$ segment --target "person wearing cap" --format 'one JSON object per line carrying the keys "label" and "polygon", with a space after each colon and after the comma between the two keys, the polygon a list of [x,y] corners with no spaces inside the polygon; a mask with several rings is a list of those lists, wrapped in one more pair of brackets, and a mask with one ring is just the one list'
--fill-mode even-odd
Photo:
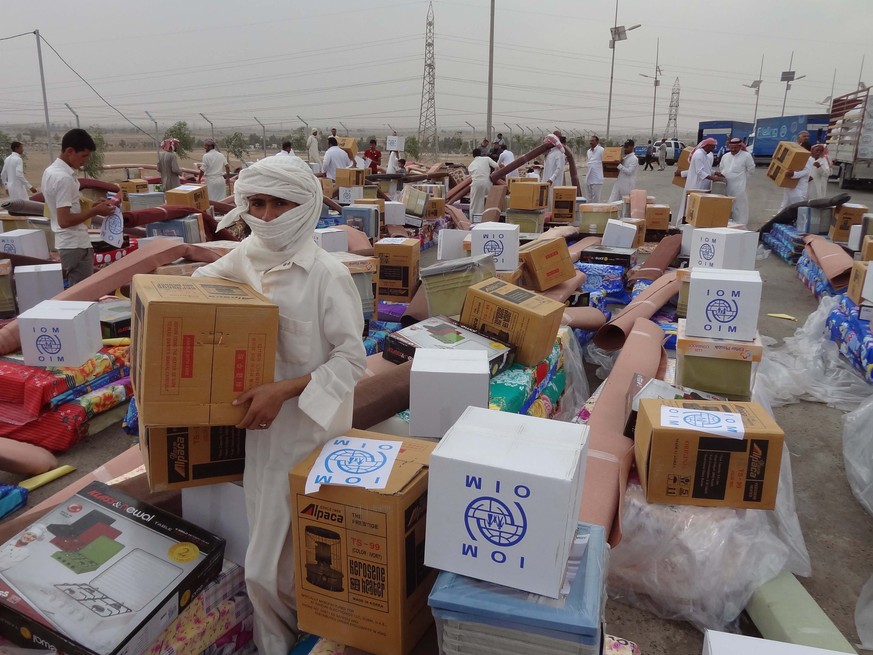
{"label": "person wearing cap", "polygon": [[602,187],[604,182],[602,157],[605,149],[600,145],[598,135],[592,135],[589,140],[589,149],[586,154],[587,162],[586,182],[587,192],[587,201],[590,203],[599,203]]}
{"label": "person wearing cap", "polygon": [[732,137],[727,144],[728,152],[722,156],[719,166],[719,171],[726,181],[726,195],[734,198],[731,214],[731,221],[747,226],[749,218],[749,206],[747,190],[747,180],[755,168],[754,160],[741,139]]}
{"label": "person wearing cap", "polygon": [[623,197],[629,195],[636,185],[636,173],[639,165],[639,161],[634,152],[635,143],[632,139],[628,139],[623,145],[623,158],[621,163],[617,167],[619,172],[608,202],[622,201]]}
{"label": "person wearing cap", "polygon": [[323,199],[320,183],[304,160],[295,156],[266,158],[241,171],[234,188],[235,208],[219,222],[219,230],[242,218],[253,232],[226,256],[195,271],[194,276],[226,279],[247,284],[277,305],[280,319],[274,382],[252,388],[238,396],[233,403],[246,408],[246,414],[237,427],[246,430],[244,486],[249,527],[249,544],[244,565],[247,591],[254,610],[254,639],[260,654],[286,654],[293,648],[297,635],[290,490],[287,473],[310,453],[351,428],[354,387],[366,370],[366,358],[362,340],[363,320],[360,297],[347,267],[313,242],[312,235],[320,216]]}
{"label": "person wearing cap", "polygon": [[544,158],[542,177],[542,182],[549,184],[549,206],[552,207],[553,195],[555,186],[561,186],[563,183],[566,160],[564,152],[564,148],[560,131],[557,131],[552,134],[545,137],[546,142],[554,142],[556,145],[547,152]]}
{"label": "person wearing cap", "polygon": [[31,555],[32,551],[28,546],[35,541],[42,541],[46,531],[44,526],[40,524],[33,524],[22,532],[17,539],[8,541],[5,545],[0,546],[0,572],[4,571],[27,559]]}
{"label": "person wearing cap", "polygon": [[204,141],[205,153],[200,164],[201,178],[206,183],[209,201],[219,201],[227,197],[226,179],[230,174],[229,164],[225,156],[216,149],[216,144],[213,139],[209,138]]}
{"label": "person wearing cap", "polygon": [[164,192],[174,189],[180,185],[180,178],[181,172],[176,151],[180,142],[174,138],[165,138],[160,145],[161,150],[158,155],[157,169],[161,178],[162,188]]}
{"label": "person wearing cap", "polygon": [[697,190],[710,191],[712,181],[723,180],[722,174],[712,171],[713,153],[717,145],[717,141],[711,137],[699,142],[692,151],[689,164],[689,169],[681,174],[686,180],[678,213],[674,218],[676,226],[683,223],[688,191]]}
{"label": "person wearing cap", "polygon": [[309,162],[318,166],[319,172],[321,167],[320,164],[321,159],[319,151],[318,140],[318,129],[313,128],[307,140],[306,144]]}

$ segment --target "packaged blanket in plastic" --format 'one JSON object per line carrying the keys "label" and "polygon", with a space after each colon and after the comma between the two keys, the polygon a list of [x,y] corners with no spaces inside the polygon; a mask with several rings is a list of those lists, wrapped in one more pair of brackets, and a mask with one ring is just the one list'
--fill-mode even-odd
{"label": "packaged blanket in plastic", "polygon": [[815,261],[810,258],[805,251],[798,260],[796,269],[798,278],[813,292],[815,296],[819,299],[823,296],[832,296],[838,293],[830,283],[822,270]]}
{"label": "packaged blanket in plastic", "polygon": [[764,233],[762,241],[779,257],[790,264],[794,265],[798,260],[804,248],[804,244],[802,236],[793,226],[785,224],[775,224],[770,232]]}
{"label": "packaged blanket in plastic", "polygon": [[828,316],[826,323],[826,336],[838,346],[840,352],[863,377],[868,383],[873,384],[873,335],[870,331],[870,323],[859,319],[858,308],[852,300],[845,295],[841,295],[837,304]]}
{"label": "packaged blanket in plastic", "polygon": [[624,287],[624,282],[625,270],[622,266],[577,262],[575,265],[576,269],[586,274],[586,280],[582,287],[583,291],[593,292],[602,291],[606,294],[626,294]]}
{"label": "packaged blanket in plastic", "polygon": [[0,519],[1,519],[23,507],[27,503],[28,489],[14,485],[4,485],[0,484]]}

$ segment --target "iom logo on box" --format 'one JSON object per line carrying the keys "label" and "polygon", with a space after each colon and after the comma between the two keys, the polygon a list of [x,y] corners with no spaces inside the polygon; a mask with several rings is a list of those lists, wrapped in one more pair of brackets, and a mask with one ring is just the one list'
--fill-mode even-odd
{"label": "iom logo on box", "polygon": [[739,315],[739,306],[738,302],[741,298],[741,292],[737,290],[728,292],[722,289],[716,290],[707,290],[707,296],[716,296],[706,304],[705,312],[708,323],[703,326],[706,331],[734,333],[738,330],[736,325],[731,325]]}
{"label": "iom logo on box", "polygon": [[699,252],[699,258],[704,261],[710,261],[714,258],[716,253],[715,242],[707,241],[700,245]]}
{"label": "iom logo on box", "polygon": [[331,465],[342,472],[355,475],[361,475],[373,473],[383,467],[387,461],[385,454],[381,452],[370,452],[363,450],[348,448],[343,448],[332,453],[327,457],[325,463],[328,471],[332,471]]}
{"label": "iom logo on box", "polygon": [[17,252],[14,242],[5,242],[3,245],[3,252],[11,254],[16,254]]}
{"label": "iom logo on box", "polygon": [[504,251],[504,247],[502,241],[498,241],[493,239],[490,239],[484,242],[483,249],[484,253],[489,254],[495,257],[501,257]]}
{"label": "iom logo on box", "polygon": [[34,342],[38,357],[38,362],[55,363],[60,363],[64,361],[64,356],[59,354],[63,346],[60,334],[61,330],[57,327],[50,328],[42,327],[33,330],[37,335]]}
{"label": "iom logo on box", "polygon": [[[493,562],[504,565],[509,558],[503,549],[512,548],[523,541],[528,529],[526,514],[520,501],[529,498],[531,493],[530,488],[524,485],[516,485],[509,494],[510,498],[506,502],[497,497],[501,492],[501,482],[496,480],[494,488],[495,496],[485,495],[477,497],[468,504],[464,512],[465,527],[468,535],[474,543],[462,544],[462,555],[478,559],[480,546],[488,551],[488,555]],[[482,477],[467,475],[465,487],[482,490]],[[521,555],[518,559],[518,568],[524,569],[525,558]]]}

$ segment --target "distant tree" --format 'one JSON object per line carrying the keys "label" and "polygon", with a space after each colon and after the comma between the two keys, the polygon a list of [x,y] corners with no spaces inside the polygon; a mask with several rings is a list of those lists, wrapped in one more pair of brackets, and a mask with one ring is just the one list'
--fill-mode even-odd
{"label": "distant tree", "polygon": [[304,128],[300,127],[295,130],[293,134],[289,134],[283,140],[288,139],[292,144],[292,148],[296,152],[303,152],[306,148],[306,136],[304,132]]}
{"label": "distant tree", "polygon": [[13,141],[12,137],[0,129],[0,158],[4,158],[8,155],[11,142]]}
{"label": "distant tree", "polygon": [[89,131],[96,145],[96,149],[92,152],[88,161],[83,168],[86,177],[97,178],[101,177],[104,160],[104,156],[106,148],[106,143],[103,132],[97,126],[90,126]]}
{"label": "distant tree", "polygon": [[234,133],[222,139],[222,147],[228,154],[232,155],[243,163],[249,152],[249,147],[250,141],[246,139],[245,135],[239,132]]}
{"label": "distant tree", "polygon": [[408,136],[405,141],[405,153],[410,156],[417,159],[420,155],[420,145],[418,140],[416,136]]}
{"label": "distant tree", "polygon": [[176,153],[180,159],[185,159],[194,147],[194,136],[185,121],[176,121],[164,134],[164,139],[179,139],[179,145],[176,149]]}
{"label": "distant tree", "polygon": [[247,140],[248,145],[252,146],[256,146],[260,144],[261,136],[255,133],[250,133],[248,137],[248,142]]}
{"label": "distant tree", "polygon": [[119,147],[123,149],[126,148],[127,144],[126,140],[125,139],[121,139],[119,142]]}

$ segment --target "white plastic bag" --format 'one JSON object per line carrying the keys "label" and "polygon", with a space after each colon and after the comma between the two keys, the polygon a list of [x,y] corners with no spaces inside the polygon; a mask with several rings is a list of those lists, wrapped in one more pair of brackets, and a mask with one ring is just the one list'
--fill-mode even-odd
{"label": "white plastic bag", "polygon": [[563,366],[566,377],[566,384],[564,394],[560,401],[559,408],[553,419],[570,422],[574,420],[590,394],[588,379],[584,367],[582,349],[570,328],[562,328],[562,340],[564,344],[563,357]]}
{"label": "white plastic bag", "polygon": [[861,642],[860,648],[867,651],[873,651],[873,576],[867,582],[862,589],[856,606],[855,615],[855,622],[858,635]]}
{"label": "white plastic bag", "polygon": [[621,351],[621,350],[608,351],[598,347],[592,341],[586,344],[584,351],[584,357],[586,361],[598,365],[596,372],[598,378],[605,380],[611,371]]}
{"label": "white plastic bag", "polygon": [[[857,500],[873,516],[873,396],[852,412],[843,416],[843,451],[846,474],[850,487]],[[873,624],[873,616],[870,623]]]}
{"label": "white plastic bag", "polygon": [[771,401],[774,406],[781,406],[805,400],[822,403],[846,411],[856,408],[858,404],[873,394],[873,388],[856,374],[851,366],[840,358],[837,345],[824,336],[827,317],[838,303],[838,298],[826,296],[821,299],[818,309],[810,315],[804,325],[796,330],[794,336],[785,338],[783,347],[766,348],[763,360],[758,368],[756,384],[763,384],[771,394]]}

